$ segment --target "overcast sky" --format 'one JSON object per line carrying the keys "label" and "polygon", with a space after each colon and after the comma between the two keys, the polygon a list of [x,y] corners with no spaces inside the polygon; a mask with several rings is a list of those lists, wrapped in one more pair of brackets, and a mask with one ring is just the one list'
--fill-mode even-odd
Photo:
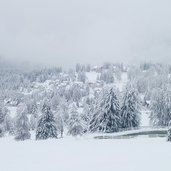
{"label": "overcast sky", "polygon": [[167,62],[171,62],[171,0],[0,0],[0,56],[4,58],[17,59],[16,61],[30,61],[36,63],[40,63],[56,65],[61,65],[67,67],[71,66],[78,62],[85,63],[99,64],[106,61],[117,62],[138,62],[142,61]]}

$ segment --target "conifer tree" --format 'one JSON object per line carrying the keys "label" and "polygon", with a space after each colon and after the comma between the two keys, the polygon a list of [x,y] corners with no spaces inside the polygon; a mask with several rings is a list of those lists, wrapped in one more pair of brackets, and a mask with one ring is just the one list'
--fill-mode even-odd
{"label": "conifer tree", "polygon": [[2,137],[5,133],[9,132],[9,134],[13,134],[14,132],[14,124],[12,119],[10,115],[10,111],[2,104],[0,106],[0,137]]}
{"label": "conifer tree", "polygon": [[54,115],[53,114],[51,110],[50,105],[46,104],[48,103],[46,102],[45,101],[42,107],[42,111],[41,109],[42,115],[41,114],[40,119],[38,121],[36,133],[36,140],[44,140],[50,138],[57,138],[57,128]]}
{"label": "conifer tree", "polygon": [[87,105],[89,104],[84,104],[84,106],[83,111],[81,115],[81,119],[84,125],[84,132],[87,132],[88,130],[89,125],[92,118],[92,116],[94,109],[94,105],[93,104]]}
{"label": "conifer tree", "polygon": [[61,116],[60,109],[55,117],[56,122],[57,126],[57,130],[60,135],[61,139],[63,137],[64,127],[64,122]]}
{"label": "conifer tree", "polygon": [[0,137],[2,137],[4,135],[5,131],[4,124],[6,116],[6,110],[3,109],[5,109],[1,103],[0,108]]}
{"label": "conifer tree", "polygon": [[38,115],[31,115],[30,120],[30,126],[31,130],[35,130],[37,125]]}
{"label": "conifer tree", "polygon": [[69,119],[68,104],[65,98],[61,98],[60,101],[58,108],[59,111],[60,109],[60,116],[61,116],[64,123],[67,124],[68,119]]}
{"label": "conifer tree", "polygon": [[140,122],[140,118],[139,103],[138,97],[137,93],[133,90],[129,90],[127,89],[125,94],[123,104],[121,108],[121,114],[122,124],[122,128],[129,128],[138,127]]}
{"label": "conifer tree", "polygon": [[75,105],[73,105],[71,110],[70,117],[68,123],[68,134],[73,136],[82,135],[84,131],[84,128],[81,118],[78,113]]}
{"label": "conifer tree", "polygon": [[35,100],[30,100],[32,101],[28,102],[27,107],[28,113],[31,114],[36,115],[38,112],[38,108],[37,104]]}
{"label": "conifer tree", "polygon": [[30,108],[30,112],[29,113],[31,114],[30,121],[30,126],[32,130],[35,130],[37,125],[38,117],[38,107],[36,102],[34,100],[31,104]]}
{"label": "conifer tree", "polygon": [[171,90],[168,86],[167,88],[162,88],[157,90],[152,100],[151,109],[152,110],[150,118],[153,125],[162,126],[169,126],[169,124],[171,121]]}
{"label": "conifer tree", "polygon": [[92,132],[108,132],[106,133],[113,132],[117,132],[119,129],[121,125],[120,111],[120,107],[118,98],[113,88],[111,88],[106,92],[105,90],[102,94],[102,95],[97,103],[94,114],[90,123],[90,125],[89,130]]}
{"label": "conifer tree", "polygon": [[21,107],[20,105],[17,111],[17,115],[15,121],[16,136],[15,137],[16,140],[23,140],[21,141],[28,139],[30,139],[31,135],[29,131],[30,127],[29,126],[29,120],[27,116],[27,109],[25,105],[21,105]]}

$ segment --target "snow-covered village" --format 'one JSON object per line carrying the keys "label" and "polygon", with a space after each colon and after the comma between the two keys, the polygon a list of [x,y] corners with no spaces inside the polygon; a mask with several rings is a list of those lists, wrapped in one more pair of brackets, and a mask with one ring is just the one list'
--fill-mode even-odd
{"label": "snow-covered village", "polygon": [[134,171],[171,171],[171,47],[171,1],[167,0],[104,0],[25,0],[0,0],[0,171]]}

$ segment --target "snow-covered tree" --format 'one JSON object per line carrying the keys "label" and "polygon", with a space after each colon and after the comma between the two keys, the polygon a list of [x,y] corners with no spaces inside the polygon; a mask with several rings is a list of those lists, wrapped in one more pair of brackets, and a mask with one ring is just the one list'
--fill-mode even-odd
{"label": "snow-covered tree", "polygon": [[82,72],[78,72],[78,81],[85,83],[86,79],[86,76],[85,72],[81,71]]}
{"label": "snow-covered tree", "polygon": [[93,114],[94,108],[94,104],[89,104],[91,105],[85,104],[84,103],[83,113],[82,111],[81,117],[82,121],[84,124],[85,128],[84,132],[87,132],[89,127],[90,122]]}
{"label": "snow-covered tree", "polygon": [[44,140],[50,138],[57,138],[57,127],[56,123],[55,118],[52,112],[49,104],[47,103],[49,102],[44,101],[44,103],[41,110],[42,114],[40,117],[40,119],[38,121],[36,132],[36,140]]}
{"label": "snow-covered tree", "polygon": [[0,137],[2,137],[3,136],[5,132],[4,128],[4,124],[6,113],[5,114],[4,109],[2,105],[0,107]]}
{"label": "snow-covered tree", "polygon": [[86,66],[86,72],[90,72],[91,70],[91,66],[92,65],[88,64]]}
{"label": "snow-covered tree", "polygon": [[69,69],[67,73],[68,73],[69,77],[69,80],[72,82],[76,81],[76,74],[74,69]]}
{"label": "snow-covered tree", "polygon": [[55,93],[51,99],[51,107],[53,110],[57,110],[58,107],[60,102],[61,97],[60,96],[58,93]]}
{"label": "snow-covered tree", "polygon": [[81,64],[77,63],[76,66],[76,72],[82,71],[81,70]]}
{"label": "snow-covered tree", "polygon": [[69,111],[68,107],[68,103],[65,98],[61,98],[60,101],[58,108],[58,111],[60,111],[60,116],[61,116],[64,123],[68,123],[67,122],[69,118],[69,113],[68,109]]}
{"label": "snow-covered tree", "polygon": [[35,100],[30,100],[27,104],[28,115],[29,114],[33,114],[34,115],[38,113],[38,108],[37,104]]}
{"label": "snow-covered tree", "polygon": [[31,115],[30,120],[30,126],[31,130],[35,130],[37,125],[38,115],[37,118],[33,115]]}
{"label": "snow-covered tree", "polygon": [[90,122],[92,115],[92,113],[90,105],[84,104],[83,112],[82,115],[82,119],[88,124]]}
{"label": "snow-covered tree", "polygon": [[121,81],[122,73],[122,72],[121,68],[117,67],[114,69],[115,76],[117,79],[117,80]]}
{"label": "snow-covered tree", "polygon": [[90,123],[90,125],[89,130],[92,132],[117,132],[119,129],[121,125],[120,108],[119,101],[117,96],[113,88],[110,88],[107,92],[107,94],[105,90],[97,103],[94,114]]}
{"label": "snow-covered tree", "polygon": [[4,127],[3,127],[5,131],[6,132],[7,132],[11,135],[13,135],[15,130],[14,122],[10,115],[9,114],[8,112],[7,115],[5,117],[4,123]]}
{"label": "snow-covered tree", "polygon": [[73,136],[82,135],[84,131],[84,129],[83,125],[81,121],[81,117],[79,115],[75,106],[74,104],[71,109],[70,117],[68,123],[68,134]]}
{"label": "snow-covered tree", "polygon": [[137,94],[135,90],[129,90],[127,89],[125,94],[124,97],[123,104],[121,108],[121,114],[122,124],[122,128],[129,128],[138,127],[140,122],[140,118],[139,103],[139,99]]}
{"label": "snow-covered tree", "polygon": [[78,83],[75,83],[71,84],[71,85],[67,87],[67,90],[66,88],[64,93],[64,91],[62,92],[65,97],[65,98],[68,102],[70,100],[75,102],[79,102],[83,95],[82,93],[82,89],[80,85]]}
{"label": "snow-covered tree", "polygon": [[153,98],[152,99],[151,110],[152,110],[150,118],[153,125],[162,126],[168,126],[171,121],[171,90],[168,86],[167,88],[157,89],[155,94]]}
{"label": "snow-covered tree", "polygon": [[2,104],[0,106],[0,137],[4,135],[5,133],[9,132],[11,135],[14,131],[14,129],[13,122],[9,114],[10,113],[8,109]]}
{"label": "snow-covered tree", "polygon": [[64,122],[61,116],[60,111],[58,111],[57,115],[55,117],[57,128],[58,135],[59,133],[61,138],[63,137],[64,129]]}
{"label": "snow-covered tree", "polygon": [[15,127],[16,131],[15,135],[16,133],[15,139],[18,140],[23,140],[21,141],[28,139],[30,139],[31,135],[29,131],[30,127],[29,124],[29,120],[27,116],[27,107],[23,104],[21,105],[20,105],[17,111],[17,115],[15,119]]}
{"label": "snow-covered tree", "polygon": [[100,76],[100,80],[102,80],[108,84],[109,83],[113,83],[114,81],[113,71],[111,70],[106,70],[108,71],[103,71]]}
{"label": "snow-covered tree", "polygon": [[38,106],[35,100],[30,100],[27,104],[27,109],[29,114],[31,114],[30,121],[30,128],[33,130],[37,129],[36,128],[38,117]]}

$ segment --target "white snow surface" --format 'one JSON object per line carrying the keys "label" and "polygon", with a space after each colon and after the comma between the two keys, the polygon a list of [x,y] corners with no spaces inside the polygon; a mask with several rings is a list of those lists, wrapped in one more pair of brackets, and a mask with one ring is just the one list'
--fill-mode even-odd
{"label": "white snow surface", "polygon": [[149,110],[142,110],[141,113],[141,121],[140,126],[144,127],[145,126],[150,126],[150,117],[149,119],[151,111]]}
{"label": "white snow surface", "polygon": [[105,171],[107,170],[116,171],[171,171],[170,161],[171,157],[171,143],[167,142],[165,138],[141,138],[118,140],[97,140],[87,136],[80,138],[65,137],[62,139],[52,139],[44,141],[40,141],[30,140],[22,142],[18,142],[14,141],[12,137],[0,138],[0,152],[1,150],[0,161],[1,161],[0,168],[1,171],[69,171]]}
{"label": "white snow surface", "polygon": [[[74,137],[67,137],[67,136],[62,139],[53,139],[42,141],[35,141],[34,133],[31,140],[28,140],[19,142],[15,141],[13,136],[0,138],[0,153],[1,151],[0,160],[0,171],[109,171],[107,170],[114,171],[171,171],[170,161],[171,157],[171,143],[167,142],[165,138],[149,138],[142,136],[137,138],[129,139],[93,139],[94,136],[116,135],[120,135],[151,130],[151,128],[143,128],[140,130],[133,130],[112,134],[98,134],[86,135],[82,137],[72,138]],[[141,126],[144,127],[149,126],[149,111],[145,110],[141,111],[142,115]],[[123,73],[121,81],[116,82],[115,86],[119,88],[120,91],[122,91],[127,82],[127,73]],[[96,82],[97,76],[97,72],[86,73],[87,78],[91,82]],[[12,117],[15,117],[16,113],[16,107],[9,107]],[[44,87],[50,87],[47,81]]]}
{"label": "white snow surface", "polygon": [[17,109],[17,107],[14,107],[10,106],[11,107],[8,107],[9,112],[10,110],[10,115],[13,119],[16,115]]}
{"label": "white snow surface", "polygon": [[96,72],[86,72],[86,76],[89,82],[94,83],[98,80],[97,79],[98,73]]}

